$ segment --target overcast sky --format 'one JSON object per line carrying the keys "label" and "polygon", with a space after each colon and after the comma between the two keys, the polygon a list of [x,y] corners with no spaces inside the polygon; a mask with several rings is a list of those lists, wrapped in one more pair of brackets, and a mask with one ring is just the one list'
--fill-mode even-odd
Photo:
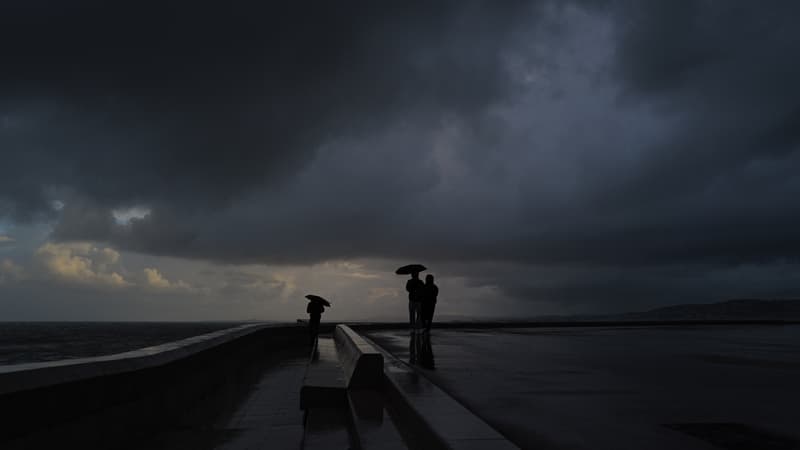
{"label": "overcast sky", "polygon": [[398,265],[417,261],[429,265],[441,288],[437,314],[512,317],[639,310],[675,303],[716,301],[734,297],[800,297],[800,57],[800,5],[795,1],[459,1],[229,2],[138,1],[130,2],[28,0],[0,4],[0,300],[0,320],[120,320],[293,319],[304,315],[304,293],[321,294],[335,303],[325,319],[404,318],[404,279],[392,273]]}

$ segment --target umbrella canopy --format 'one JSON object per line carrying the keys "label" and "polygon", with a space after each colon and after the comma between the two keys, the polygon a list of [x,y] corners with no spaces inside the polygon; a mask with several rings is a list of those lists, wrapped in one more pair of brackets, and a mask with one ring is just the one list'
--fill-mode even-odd
{"label": "umbrella canopy", "polygon": [[307,295],[304,297],[313,302],[317,302],[320,303],[325,306],[330,307],[332,307],[331,306],[330,302],[323,298],[319,296],[315,295]]}
{"label": "umbrella canopy", "polygon": [[426,266],[419,264],[410,264],[401,267],[396,270],[396,274],[405,275],[414,273],[418,273],[426,270]]}

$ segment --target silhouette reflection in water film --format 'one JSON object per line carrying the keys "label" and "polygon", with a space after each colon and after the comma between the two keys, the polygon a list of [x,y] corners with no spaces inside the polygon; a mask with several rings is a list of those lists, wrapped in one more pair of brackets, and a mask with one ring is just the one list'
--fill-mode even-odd
{"label": "silhouette reflection in water film", "polygon": [[409,348],[409,363],[418,365],[424,368],[434,370],[435,368],[435,363],[430,334],[426,333],[414,333],[410,335]]}

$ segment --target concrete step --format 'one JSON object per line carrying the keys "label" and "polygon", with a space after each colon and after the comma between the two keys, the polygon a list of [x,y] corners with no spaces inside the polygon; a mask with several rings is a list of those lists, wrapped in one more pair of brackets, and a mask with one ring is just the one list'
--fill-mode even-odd
{"label": "concrete step", "polygon": [[301,408],[306,409],[320,407],[335,407],[344,408],[347,404],[346,381],[336,344],[332,338],[320,337],[307,367],[300,395]]}
{"label": "concrete step", "polygon": [[[425,438],[434,437],[433,442],[410,443],[410,447],[431,449],[436,448],[455,450],[463,449],[476,450],[513,450],[518,448],[479,417],[475,415],[408,364],[401,361],[385,350],[364,338],[383,354],[386,385],[385,393],[392,408],[400,412],[403,418],[397,421],[405,436],[413,438],[417,436]],[[417,429],[411,434],[403,430]]]}
{"label": "concrete step", "polygon": [[365,450],[405,450],[409,448],[402,436],[388,410],[387,399],[381,390],[367,389],[351,389],[348,394],[351,428],[355,436],[353,438],[357,443],[359,448]]}
{"label": "concrete step", "polygon": [[353,444],[350,437],[351,433],[348,426],[348,415],[346,407],[316,407],[307,409],[303,436],[302,449],[307,450],[346,450],[356,448]]}

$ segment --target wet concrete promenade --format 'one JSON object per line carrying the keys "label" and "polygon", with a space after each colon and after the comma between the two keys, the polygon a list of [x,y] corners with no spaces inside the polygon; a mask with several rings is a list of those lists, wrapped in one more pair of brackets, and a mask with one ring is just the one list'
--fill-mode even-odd
{"label": "wet concrete promenade", "polygon": [[259,450],[272,448],[277,449],[300,449],[303,436],[303,411],[299,408],[300,388],[308,360],[307,352],[302,349],[293,349],[266,361],[245,374],[238,374],[241,380],[236,389],[218,392],[198,404],[193,411],[139,447],[143,448],[161,450],[191,448],[197,450]]}
{"label": "wet concrete promenade", "polygon": [[[567,324],[562,327],[449,323],[429,335],[411,332],[394,324],[369,324],[328,328],[312,352],[303,327],[255,325],[119,355],[83,360],[5,368],[4,408],[7,427],[0,429],[0,447],[11,449],[54,448],[61,444],[71,448],[236,450],[278,448],[439,449],[680,449],[777,450],[800,449],[797,414],[800,403],[800,324],[676,324],[652,326]],[[331,386],[326,382],[329,371],[345,381]]]}
{"label": "wet concrete promenade", "polygon": [[405,330],[368,332],[368,337],[403,360],[415,359],[417,369],[522,448],[563,449],[685,449],[742,448],[783,449],[800,448],[800,432],[797,427],[797,412],[800,405],[800,326],[635,327],[549,329],[457,330],[433,330],[429,350]]}
{"label": "wet concrete promenade", "polygon": [[299,448],[303,435],[302,412],[299,408],[299,397],[300,381],[308,359],[304,357],[285,360],[270,369],[253,385],[247,398],[237,406],[232,415],[218,424],[219,428],[226,431],[226,440],[215,447],[221,450],[242,450],[272,448]]}
{"label": "wet concrete promenade", "polygon": [[[424,377],[420,377],[413,368],[384,351],[375,385],[365,378],[356,386],[343,381],[342,353],[349,353],[329,335],[322,335],[311,356],[298,353],[299,348],[266,359],[246,373],[236,374],[232,391],[221,391],[202,402],[199,414],[192,414],[168,426],[154,437],[136,448],[161,449],[183,448],[233,450],[278,449],[378,449],[382,450],[421,449],[515,449],[514,445]],[[376,351],[370,343],[363,341],[359,351]],[[342,385],[342,401],[332,391],[337,383]],[[361,375],[374,367],[358,364]],[[325,390],[319,387],[334,383]],[[353,339],[363,339],[355,333]]]}

